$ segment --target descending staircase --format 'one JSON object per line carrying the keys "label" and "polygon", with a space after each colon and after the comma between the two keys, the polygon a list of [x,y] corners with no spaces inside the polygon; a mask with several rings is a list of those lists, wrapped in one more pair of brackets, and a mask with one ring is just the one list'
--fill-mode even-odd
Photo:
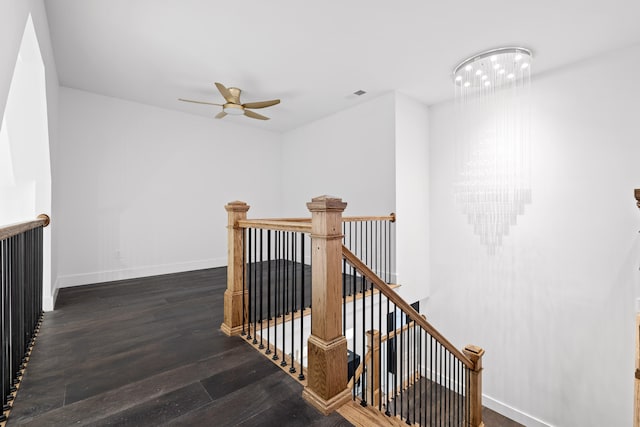
{"label": "descending staircase", "polygon": [[245,216],[250,207],[241,201],[227,204],[229,237],[228,285],[225,294],[225,318],[221,328],[227,335],[242,335],[251,344],[304,385],[303,397],[325,415],[336,410],[355,425],[436,425],[482,427],[481,380],[483,350],[475,345],[458,350],[414,308],[400,297],[389,283],[391,276],[391,231],[395,216],[343,218],[341,213],[347,205],[339,199],[322,195],[307,204],[313,218],[249,220]]}

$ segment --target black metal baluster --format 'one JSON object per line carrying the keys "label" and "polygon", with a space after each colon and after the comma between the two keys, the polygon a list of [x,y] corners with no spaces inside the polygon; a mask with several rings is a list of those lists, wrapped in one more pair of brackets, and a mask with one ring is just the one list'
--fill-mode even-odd
{"label": "black metal baluster", "polygon": [[430,417],[430,425],[434,425],[434,411],[435,407],[434,398],[434,394],[436,394],[436,389],[434,386],[434,338],[430,334],[429,338],[430,344],[430,374],[429,376],[430,380],[429,384],[430,388],[430,402],[429,406],[430,410],[429,409]]}
{"label": "black metal baluster", "polygon": [[301,381],[305,379],[304,372],[303,361],[304,363],[304,320],[305,298],[305,237],[304,233],[300,233],[301,262],[301,277],[300,275],[301,283],[301,304],[300,327],[300,347],[301,351],[300,360],[300,372],[297,378]]}
{"label": "black metal baluster", "polygon": [[383,267],[385,271],[385,276],[384,278],[386,283],[390,283],[389,278],[389,271],[387,254],[388,250],[389,243],[386,237],[387,237],[387,227],[388,229],[387,221],[383,221],[383,238],[384,242],[383,247]]}
{"label": "black metal baluster", "polygon": [[282,292],[282,359],[280,362],[280,366],[287,366],[287,350],[286,317],[289,312],[287,306],[288,299],[287,294],[288,287],[287,282],[289,278],[287,275],[288,271],[287,265],[289,254],[287,250],[287,246],[289,243],[288,236],[288,232],[284,231],[282,233],[282,288],[284,292]]}
{"label": "black metal baluster", "polygon": [[[373,352],[373,348],[374,344],[373,341],[374,319],[374,292],[373,281],[370,284],[370,308],[371,314],[370,319],[371,321],[370,326],[372,334],[371,336],[372,338],[371,346]],[[374,386],[375,382],[373,380],[373,376],[375,372],[372,372],[371,375],[372,384],[370,384],[371,393],[371,397],[370,401],[371,405],[375,407],[374,390]],[[374,359],[374,355],[372,352],[371,359],[371,365],[373,366],[374,362],[373,357]]]}
{"label": "black metal baluster", "polygon": [[385,402],[386,402],[386,406],[385,415],[390,416],[391,414],[389,408],[389,400],[391,388],[390,385],[390,376],[391,366],[390,353],[391,339],[389,338],[390,330],[389,324],[390,302],[387,297],[387,304],[386,315],[387,323],[386,328],[387,332],[386,351],[386,388],[387,390]]}
{"label": "black metal baluster", "polygon": [[379,254],[380,250],[379,241],[379,235],[378,231],[379,225],[379,221],[374,221],[372,224],[373,230],[374,240],[373,238],[374,244],[374,256],[373,258],[375,266],[374,270],[378,276],[381,276],[381,272],[379,266]]}
{"label": "black metal baluster", "polygon": [[252,283],[252,264],[251,260],[252,250],[252,246],[251,229],[249,228],[244,230],[247,235],[247,259],[246,272],[247,278],[248,300],[248,316],[247,321],[248,325],[246,339],[249,340],[251,339],[252,309],[252,291],[251,287]]}
{"label": "black metal baluster", "polygon": [[438,388],[439,396],[438,403],[439,407],[438,414],[438,422],[442,427],[443,423],[444,405],[443,385],[442,387],[443,381],[442,382],[443,369],[442,346],[436,339],[436,345],[438,356],[437,355],[439,368],[438,371]]}
{"label": "black metal baluster", "polygon": [[423,375],[423,368],[424,366],[422,346],[423,340],[424,330],[420,326],[418,338],[419,342],[418,352],[419,368],[420,375],[419,376],[420,385],[419,396],[419,424],[423,427],[423,418],[426,422],[426,417],[423,417],[423,383],[426,379],[426,375]]}
{"label": "black metal baluster", "polygon": [[365,230],[364,245],[365,243],[364,250],[364,261],[367,266],[371,265],[369,263],[370,259],[369,257],[370,249],[369,226],[369,221],[365,221],[364,226]]}
{"label": "black metal baluster", "polygon": [[418,368],[418,340],[416,334],[418,327],[414,319],[413,326],[413,370],[411,375],[413,375],[413,422],[416,423],[416,389],[418,388],[418,384],[415,383],[420,381],[420,372]]}
{"label": "black metal baluster", "polygon": [[260,257],[260,276],[259,280],[260,288],[259,294],[260,300],[260,308],[259,312],[260,330],[261,334],[260,340],[259,349],[264,349],[263,338],[263,323],[264,317],[263,313],[264,299],[263,291],[264,285],[264,252],[263,231],[261,228],[259,232],[260,242],[260,249],[259,253]]}
{"label": "black metal baluster", "polygon": [[295,241],[294,233],[291,233],[291,262],[290,262],[292,270],[291,274],[292,280],[291,320],[291,362],[289,370],[290,373],[296,373],[295,362],[295,354],[294,341],[295,337],[294,328],[295,321],[294,317],[295,305],[295,291],[296,283],[295,266],[296,262],[295,247]]}
{"label": "black metal baluster", "polygon": [[471,370],[467,367],[466,366],[464,371],[465,377],[466,386],[465,390],[466,410],[465,420],[469,420],[470,416],[470,408],[471,404],[470,399],[470,380],[471,382],[470,374]]}
{"label": "black metal baluster", "polygon": [[398,367],[399,363],[398,358],[398,346],[399,338],[397,333],[398,329],[397,314],[397,306],[394,302],[393,330],[394,334],[393,348],[392,355],[393,353],[394,373],[394,386],[393,394],[394,418],[397,414],[397,410],[396,406],[398,394],[399,387],[398,386],[398,375],[399,371]]}
{"label": "black metal baluster", "polygon": [[399,339],[400,347],[400,406],[401,418],[404,418],[404,365],[404,330],[405,318],[404,313],[405,312],[401,311],[400,332],[400,341]]}
{"label": "black metal baluster", "polygon": [[347,274],[346,276],[347,269],[347,265],[346,258],[343,258],[342,275],[342,286],[343,304],[342,302],[343,308],[342,310],[343,318],[342,324],[343,328],[343,336],[346,336],[346,315],[347,293]]}
{"label": "black metal baluster", "polygon": [[289,308],[289,262],[289,232],[285,232],[285,256],[284,254],[285,259],[284,268],[285,278],[284,282],[285,286],[285,313],[288,315],[290,311]]}
{"label": "black metal baluster", "polygon": [[[22,279],[19,251],[19,241],[20,237],[18,234],[13,241],[13,250],[14,254],[13,258],[14,264],[14,280],[12,284],[12,322],[12,357],[11,376],[14,377],[19,365],[19,327],[20,329],[19,320],[20,314],[18,309],[19,305],[19,290]],[[16,388],[12,384],[9,391],[14,392]]]}
{"label": "black metal baluster", "polygon": [[354,254],[355,252],[355,250],[354,250],[352,241],[353,237],[353,222],[349,222],[349,248]]}
{"label": "black metal baluster", "polygon": [[242,302],[243,306],[242,313],[243,318],[242,321],[242,329],[241,336],[246,336],[246,331],[245,326],[247,318],[247,311],[245,293],[246,295],[246,259],[245,254],[247,250],[246,245],[246,241],[245,237],[246,233],[246,228],[242,235],[242,263],[243,267],[242,276],[243,293]]}
{"label": "black metal baluster", "polygon": [[[353,344],[354,362],[357,350],[357,342],[356,340],[357,336],[356,313],[356,292],[355,292],[357,284],[356,283],[356,271],[353,266],[351,271],[352,293],[352,314],[353,320],[352,324],[353,330]],[[355,374],[358,367],[354,367],[354,380],[352,392],[353,392],[353,400],[355,400],[356,394],[356,390],[357,382],[360,382]],[[364,355],[363,353],[360,363],[364,363]]]}
{"label": "black metal baluster", "polygon": [[[7,357],[6,346],[8,339],[7,329],[8,323],[6,318],[8,311],[7,303],[8,299],[8,263],[7,239],[0,240],[0,277],[2,313],[0,313],[1,321],[2,352],[1,380],[2,380],[0,393],[1,399],[0,405],[5,406],[7,399],[8,385],[9,381],[7,375]],[[3,422],[6,418],[3,413],[1,418]]]}
{"label": "black metal baluster", "polygon": [[448,376],[449,372],[448,371],[448,350],[443,346],[444,359],[443,362],[443,371],[444,373],[443,378],[444,404],[444,408],[443,421],[447,421],[447,425],[451,425],[448,421],[449,407],[449,403]]}
{"label": "black metal baluster", "polygon": [[461,407],[462,407],[461,402],[461,383],[460,381],[462,376],[461,373],[461,369],[462,365],[460,360],[457,359],[456,382],[457,408],[456,414],[457,412],[457,424],[462,426]]}
{"label": "black metal baluster", "polygon": [[382,380],[381,376],[382,364],[382,330],[383,332],[382,323],[382,291],[378,290],[379,299],[378,304],[379,308],[378,313],[378,331],[379,329],[378,338],[378,368],[378,381],[377,383],[379,387],[378,398],[378,410],[381,411],[382,409]]}
{"label": "black metal baluster", "polygon": [[292,267],[293,287],[292,310],[293,312],[297,312],[297,276],[296,272],[297,266],[297,244],[296,233],[293,231],[291,235],[292,239],[292,259],[293,263]]}
{"label": "black metal baluster", "polygon": [[359,232],[359,236],[360,244],[358,250],[359,248],[359,254],[358,256],[362,261],[363,257],[363,234],[362,229],[363,223],[361,222],[359,222],[360,229]]}
{"label": "black metal baluster", "polygon": [[271,354],[270,341],[270,323],[272,314],[271,311],[271,230],[267,230],[267,294],[267,348],[265,352],[266,356],[267,355]]}
{"label": "black metal baluster", "polygon": [[366,309],[366,296],[365,291],[366,285],[365,278],[364,274],[361,274],[362,305],[362,332],[361,336],[362,342],[362,361],[364,369],[363,368],[362,383],[362,390],[361,397],[362,395],[361,406],[367,406],[366,393],[367,376],[366,373]]}
{"label": "black metal baluster", "polygon": [[252,342],[254,345],[257,344],[257,333],[258,311],[258,279],[257,274],[258,270],[257,261],[257,250],[258,246],[257,237],[257,230],[253,228],[253,292],[254,296],[253,311],[253,317],[254,333]]}
{"label": "black metal baluster", "polygon": [[278,342],[277,338],[278,334],[277,322],[280,315],[279,307],[278,302],[279,304],[280,280],[280,272],[279,265],[280,261],[279,257],[280,241],[280,236],[281,232],[276,230],[274,234],[274,283],[275,287],[274,300],[274,350],[272,360],[278,360]]}

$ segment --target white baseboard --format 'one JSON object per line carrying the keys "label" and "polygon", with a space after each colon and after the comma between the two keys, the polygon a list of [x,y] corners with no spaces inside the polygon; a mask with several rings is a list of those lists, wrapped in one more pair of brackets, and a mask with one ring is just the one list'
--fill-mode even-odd
{"label": "white baseboard", "polygon": [[[58,287],[56,286],[53,292],[53,295],[43,295],[42,307],[43,311],[48,312],[53,311],[55,307],[55,303],[58,295]],[[56,283],[57,285],[57,280]]]}
{"label": "white baseboard", "polygon": [[62,288],[129,279],[189,271],[226,266],[227,264],[227,258],[213,258],[209,259],[168,264],[136,267],[125,269],[76,274],[66,275],[59,276],[56,282],[56,294],[58,288]]}
{"label": "white baseboard", "polygon": [[552,425],[537,418],[531,415],[521,411],[495,399],[483,394],[483,405],[494,411],[528,427],[553,427]]}

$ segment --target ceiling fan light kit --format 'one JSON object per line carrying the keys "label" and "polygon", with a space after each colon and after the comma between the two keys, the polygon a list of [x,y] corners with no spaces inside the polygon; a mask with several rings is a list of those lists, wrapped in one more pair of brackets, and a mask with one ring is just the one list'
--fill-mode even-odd
{"label": "ceiling fan light kit", "polygon": [[214,117],[220,119],[228,115],[232,115],[236,116],[243,115],[253,119],[264,120],[269,120],[269,118],[260,114],[251,111],[251,109],[257,109],[269,107],[280,103],[279,99],[264,101],[246,103],[242,104],[240,100],[241,89],[233,87],[227,88],[221,83],[216,82],[215,85],[226,101],[224,104],[220,104],[203,101],[198,101],[179,98],[179,101],[202,104],[219,106],[223,109]]}
{"label": "ceiling fan light kit", "polygon": [[233,115],[244,115],[244,106],[240,105],[228,103],[223,105],[223,110],[226,114]]}

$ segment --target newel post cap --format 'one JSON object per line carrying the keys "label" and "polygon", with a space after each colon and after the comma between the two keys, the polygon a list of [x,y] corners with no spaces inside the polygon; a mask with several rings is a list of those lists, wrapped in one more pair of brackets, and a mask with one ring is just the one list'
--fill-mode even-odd
{"label": "newel post cap", "polygon": [[333,211],[337,211],[342,212],[347,207],[347,203],[342,201],[342,199],[337,197],[326,195],[321,195],[323,196],[314,197],[311,202],[307,203],[308,210],[312,212]]}
{"label": "newel post cap", "polygon": [[476,369],[481,368],[481,357],[485,354],[485,350],[480,347],[473,345],[468,345],[464,347],[463,352],[476,366]]}
{"label": "newel post cap", "polygon": [[229,212],[246,212],[249,210],[250,206],[246,203],[242,201],[232,201],[225,205],[225,209]]}

